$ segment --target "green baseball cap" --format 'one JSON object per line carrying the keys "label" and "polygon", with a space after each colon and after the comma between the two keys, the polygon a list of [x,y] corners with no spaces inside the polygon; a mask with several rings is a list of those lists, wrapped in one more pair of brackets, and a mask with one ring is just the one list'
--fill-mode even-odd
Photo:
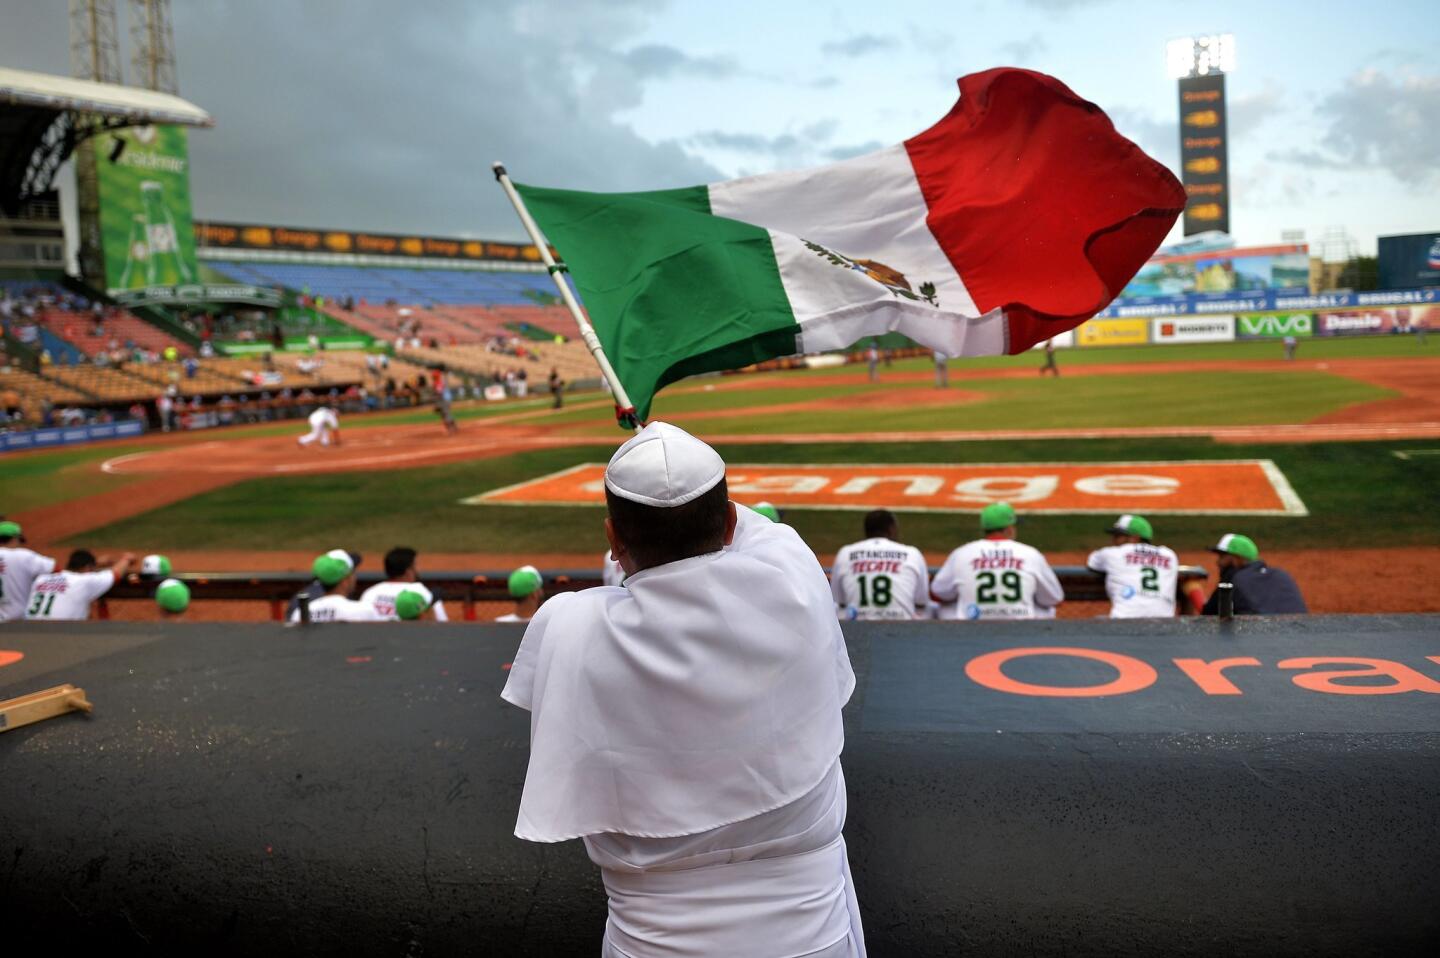
{"label": "green baseball cap", "polygon": [[12,521],[4,521],[0,523],[0,538],[17,538],[22,535],[21,525]]}
{"label": "green baseball cap", "polygon": [[400,619],[407,621],[417,619],[427,610],[430,604],[424,595],[414,590],[404,590],[397,594],[394,603],[395,612]]}
{"label": "green baseball cap", "polygon": [[508,578],[508,590],[511,597],[517,599],[524,598],[532,594],[542,586],[543,580],[541,573],[533,566],[528,565],[515,569]]}
{"label": "green baseball cap", "polygon": [[1144,517],[1130,514],[1120,516],[1106,531],[1113,534],[1134,535],[1139,537],[1146,542],[1150,542],[1153,538],[1153,530],[1150,523]]}
{"label": "green baseball cap", "polygon": [[762,501],[753,506],[752,510],[773,522],[780,522],[780,515],[778,509],[771,503]]}
{"label": "green baseball cap", "polygon": [[1221,537],[1217,544],[1208,551],[1219,553],[1235,555],[1248,561],[1258,560],[1259,556],[1258,548],[1252,539],[1241,534],[1227,533]]}
{"label": "green baseball cap", "polygon": [[1004,529],[1017,523],[1017,517],[1013,506],[1006,502],[997,502],[985,506],[980,513],[980,523],[982,531],[989,532]]}
{"label": "green baseball cap", "polygon": [[172,569],[171,563],[167,556],[157,554],[144,556],[141,564],[140,571],[141,576],[164,577],[170,576]]}
{"label": "green baseball cap", "polygon": [[190,602],[190,590],[186,584],[177,579],[169,578],[158,585],[155,595],[156,602],[162,610],[172,613],[180,613],[186,610]]}
{"label": "green baseball cap", "polygon": [[325,586],[330,587],[336,585],[352,572],[354,567],[347,559],[341,559],[329,553],[316,558],[312,566],[313,573]]}

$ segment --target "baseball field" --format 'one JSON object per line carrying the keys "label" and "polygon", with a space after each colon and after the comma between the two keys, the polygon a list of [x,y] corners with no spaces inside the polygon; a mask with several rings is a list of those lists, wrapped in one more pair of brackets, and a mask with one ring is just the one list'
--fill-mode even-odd
{"label": "baseball field", "polygon": [[[1212,565],[1205,549],[1227,531],[1255,537],[1265,558],[1295,573],[1313,610],[1339,612],[1440,611],[1440,351],[1406,336],[1305,341],[1291,363],[1269,342],[1064,350],[1060,377],[1040,376],[1037,355],[953,361],[943,389],[929,360],[896,361],[871,381],[863,364],[688,380],[659,394],[654,414],[711,440],[730,463],[732,496],[741,502],[774,501],[826,564],[837,547],[859,538],[862,511],[884,505],[900,514],[901,535],[935,561],[974,535],[975,514],[987,500],[1010,499],[1022,513],[1021,537],[1060,562],[1077,562],[1106,540],[1100,529],[1117,513],[1141,512],[1186,563]],[[543,568],[596,568],[604,547],[597,468],[623,438],[603,394],[572,394],[563,410],[551,410],[548,398],[457,406],[460,434],[446,437],[430,409],[342,417],[342,446],[300,448],[295,421],[9,455],[0,461],[0,512],[23,523],[32,544],[56,554],[81,545],[102,552],[164,552],[182,571],[301,570],[320,551],[340,546],[375,556],[400,543],[422,551],[422,569],[507,569],[527,561]]]}

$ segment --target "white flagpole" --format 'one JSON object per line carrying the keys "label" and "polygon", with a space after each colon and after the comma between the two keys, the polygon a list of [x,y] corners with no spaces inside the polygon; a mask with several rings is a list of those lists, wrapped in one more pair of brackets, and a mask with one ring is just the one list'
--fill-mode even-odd
{"label": "white flagpole", "polygon": [[566,272],[566,267],[555,262],[544,239],[501,162],[495,162],[492,166],[495,176],[507,196],[540,255],[578,327],[581,335],[612,391],[616,406],[617,419],[622,425],[631,427],[638,432],[642,426],[618,376],[611,365],[593,328],[583,313],[568,284],[561,274]]}

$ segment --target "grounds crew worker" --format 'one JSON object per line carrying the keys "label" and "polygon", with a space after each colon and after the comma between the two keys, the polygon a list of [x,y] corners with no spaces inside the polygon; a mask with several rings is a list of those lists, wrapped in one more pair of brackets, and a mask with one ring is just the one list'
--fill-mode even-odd
{"label": "grounds crew worker", "polygon": [[1174,617],[1175,613],[1179,561],[1175,552],[1168,547],[1153,545],[1153,527],[1143,516],[1126,514],[1120,516],[1106,531],[1112,535],[1112,545],[1093,551],[1086,560],[1086,567],[1105,576],[1105,587],[1112,604],[1110,618]]}
{"label": "grounds crew worker", "polygon": [[25,539],[20,525],[12,521],[0,521],[0,623],[24,618],[30,591],[37,577],[54,572],[56,563],[53,558],[41,555],[24,547]]}
{"label": "grounds crew worker", "polygon": [[1045,557],[1033,547],[1014,541],[1018,520],[1013,506],[1004,501],[985,506],[979,517],[983,538],[956,548],[937,572],[931,585],[932,598],[941,604],[940,619],[1028,619],[1053,617],[1053,611],[1064,599],[1063,589]]}
{"label": "grounds crew worker", "polygon": [[547,843],[581,837],[607,888],[610,912],[601,954],[612,958],[666,955],[843,958],[864,955],[864,943],[843,836],[847,800],[839,757],[843,741],[841,710],[855,682],[824,572],[798,533],[729,501],[723,460],[712,448],[674,426],[655,421],[619,448],[606,467],[607,536],[628,576],[623,586],[562,593],[550,598],[530,621],[501,695],[531,713],[531,752],[516,828],[518,838]]}
{"label": "grounds crew worker", "polygon": [[[1280,568],[1269,566],[1259,558],[1258,548],[1251,538],[1228,532],[1209,550],[1217,554],[1219,581],[1232,583],[1233,614],[1282,614],[1307,613],[1308,609],[1297,584],[1290,575]],[[1214,615],[1219,613],[1220,588],[1216,588],[1204,605],[1201,615]]]}

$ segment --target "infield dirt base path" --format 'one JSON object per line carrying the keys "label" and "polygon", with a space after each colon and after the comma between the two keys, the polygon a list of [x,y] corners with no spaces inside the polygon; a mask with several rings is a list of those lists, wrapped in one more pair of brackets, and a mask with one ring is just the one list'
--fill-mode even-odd
{"label": "infield dirt base path", "polygon": [[[612,449],[623,436],[566,435],[565,426],[536,422],[529,413],[465,421],[459,434],[449,437],[431,423],[350,430],[343,445],[330,448],[300,447],[293,436],[247,436],[241,431],[225,439],[219,432],[164,436],[114,443],[114,454],[95,467],[110,473],[146,477],[117,492],[88,496],[29,511],[13,517],[37,531],[49,545],[92,528],[178,502],[231,483],[259,477],[396,469],[499,457],[531,449],[589,446]],[[1396,390],[1401,397],[1342,409],[1311,423],[1258,426],[1203,426],[1077,430],[959,431],[745,435],[701,434],[710,441],[730,445],[832,442],[858,443],[1016,439],[1134,438],[1172,436],[1207,436],[1223,442],[1285,442],[1440,438],[1440,364],[1434,359],[1386,359],[1340,359],[1323,363],[1273,361],[1082,365],[1064,368],[1065,376],[1131,375],[1244,369],[1258,372],[1316,369]],[[694,388],[733,390],[866,384],[869,377],[861,370],[791,377],[781,374],[730,377]],[[854,409],[855,399],[834,399],[748,408],[755,416],[798,408]],[[1034,377],[1031,369],[968,370],[954,382]],[[884,402],[934,403],[930,391],[908,390],[885,394]],[[882,379],[893,382],[930,382],[934,374],[922,371],[885,371]],[[944,393],[946,405],[972,398],[975,394],[952,388]],[[125,450],[141,443],[161,447],[140,453]],[[256,555],[251,567],[270,567],[269,559]],[[297,421],[295,436],[304,430]]]}

